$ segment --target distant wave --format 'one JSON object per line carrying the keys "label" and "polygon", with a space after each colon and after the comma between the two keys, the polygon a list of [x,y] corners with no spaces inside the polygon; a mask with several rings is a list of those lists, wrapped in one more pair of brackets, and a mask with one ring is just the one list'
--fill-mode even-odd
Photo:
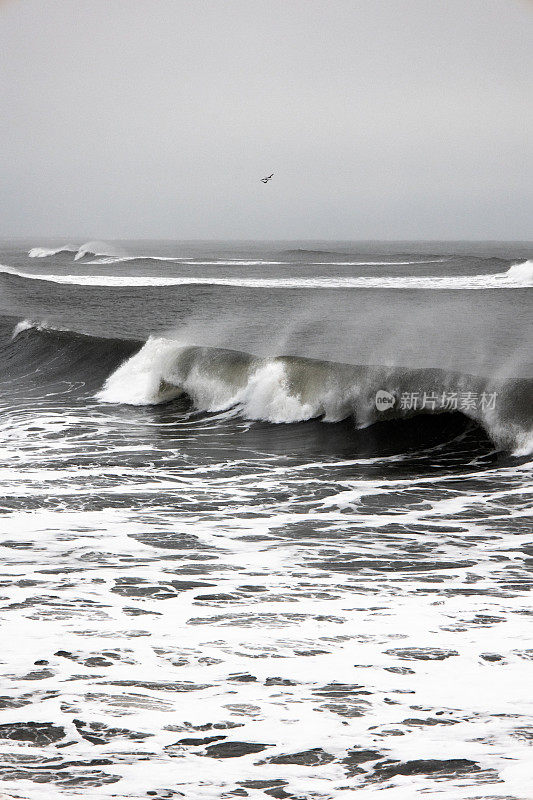
{"label": "distant wave", "polygon": [[[221,259],[211,260],[205,260],[182,257],[131,255],[119,257],[100,258],[94,261],[88,261],[84,263],[98,265],[134,261],[140,262],[145,261],[179,262],[194,266],[235,266],[239,267],[276,265],[291,266],[294,262],[286,261],[238,259],[226,260]],[[441,263],[449,259],[428,259],[423,261],[366,261],[362,260],[354,261],[307,261],[304,266],[385,266],[424,265],[430,263]]]}
{"label": "distant wave", "polygon": [[130,255],[126,256],[117,256],[101,257],[96,260],[86,261],[83,263],[94,265],[106,265],[125,262],[136,261],[146,261],[181,262],[187,260],[182,257],[148,256],[139,255]]}
{"label": "distant wave", "polygon": [[[56,248],[36,247],[32,248],[27,255],[32,258],[45,258],[63,253],[74,253],[74,261],[79,261],[93,255],[94,260],[85,260],[84,264],[103,265],[133,261],[180,262],[201,266],[240,266],[291,265],[292,261],[256,259],[247,258],[237,259],[204,259],[195,257],[179,256],[145,255],[132,255],[121,251],[113,245],[99,241],[90,241],[78,247],[68,244]],[[446,257],[431,257],[425,258],[421,256],[405,260],[377,259],[370,260],[353,258],[352,260],[306,261],[306,265],[371,266],[385,266],[422,265],[430,263],[440,263],[450,260]],[[344,256],[349,258],[349,254],[322,250],[286,250],[281,254],[285,256],[301,256],[319,258]]]}
{"label": "distant wave", "polygon": [[[324,262],[330,264],[341,264],[345,263],[350,265],[365,264],[418,264],[442,262],[449,260],[449,256],[418,255],[407,260],[402,261],[390,260],[377,260],[367,261],[357,259],[353,254],[343,251],[334,251],[315,249],[296,248],[284,250],[281,254],[285,256],[307,258],[312,257],[316,258],[325,257],[330,257],[337,260],[338,256],[353,259],[345,262],[333,261]],[[323,262],[314,262],[318,264]]]}
{"label": "distant wave", "polygon": [[393,261],[389,260],[383,261],[374,260],[370,261],[366,260],[348,261],[306,262],[313,265],[344,266],[393,266],[416,265],[423,266],[430,263],[442,263],[449,260],[448,258],[433,258],[435,259],[413,260],[397,260]]}
{"label": "distant wave", "polygon": [[70,252],[75,253],[79,250],[77,247],[70,245],[63,245],[56,248],[34,247],[29,250],[28,255],[31,258],[44,258],[55,255],[65,252]]}
{"label": "distant wave", "polygon": [[99,241],[90,241],[80,246],[74,258],[75,262],[88,255],[120,257],[125,254],[123,252],[113,245]]}
{"label": "distant wave", "polygon": [[108,256],[116,258],[121,258],[123,254],[113,245],[100,241],[89,241],[78,247],[68,244],[63,245],[55,248],[37,247],[31,248],[28,253],[29,258],[45,258],[63,253],[74,253],[74,261],[77,261],[89,255],[96,256]]}
{"label": "distant wave", "polygon": [[333,251],[318,249],[295,248],[282,251],[282,255],[293,256],[300,256],[305,257],[310,255],[313,256],[349,256],[350,254],[343,251]]}
{"label": "distant wave", "polygon": [[533,259],[522,263],[513,265],[505,273],[449,276],[401,276],[307,277],[267,278],[183,276],[129,276],[107,275],[64,275],[26,272],[6,265],[0,265],[0,273],[26,279],[44,281],[59,284],[68,284],[84,286],[135,287],[148,287],[190,285],[215,285],[255,288],[316,289],[369,288],[402,289],[470,290],[507,288],[527,288],[533,286]]}
{"label": "distant wave", "polygon": [[236,259],[230,260],[201,260],[188,257],[155,256],[141,255],[131,255],[129,256],[102,258],[94,261],[87,261],[84,263],[98,265],[134,261],[138,262],[147,261],[170,262],[177,262],[184,263],[190,266],[245,266],[268,265],[289,265],[291,262],[259,260],[240,260]]}

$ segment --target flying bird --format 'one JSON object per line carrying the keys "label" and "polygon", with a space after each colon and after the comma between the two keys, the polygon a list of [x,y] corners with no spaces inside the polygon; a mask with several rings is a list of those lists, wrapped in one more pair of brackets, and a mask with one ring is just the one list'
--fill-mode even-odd
{"label": "flying bird", "polygon": [[268,183],[268,181],[272,178],[274,173],[273,173],[270,175],[260,179],[264,184]]}

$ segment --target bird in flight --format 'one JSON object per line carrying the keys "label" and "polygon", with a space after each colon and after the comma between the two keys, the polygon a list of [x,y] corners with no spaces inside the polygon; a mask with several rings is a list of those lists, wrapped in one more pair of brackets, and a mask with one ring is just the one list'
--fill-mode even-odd
{"label": "bird in flight", "polygon": [[274,173],[273,173],[270,175],[260,179],[264,184],[268,183],[268,181],[272,178]]}

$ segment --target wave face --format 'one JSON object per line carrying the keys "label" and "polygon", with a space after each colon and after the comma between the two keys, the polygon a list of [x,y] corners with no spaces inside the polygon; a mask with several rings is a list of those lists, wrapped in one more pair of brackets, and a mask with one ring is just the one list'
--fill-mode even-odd
{"label": "wave face", "polygon": [[248,288],[325,289],[362,288],[461,290],[510,289],[528,288],[533,286],[533,261],[529,260],[522,263],[512,265],[505,273],[447,276],[412,276],[304,277],[249,278],[233,277],[171,276],[144,276],[64,274],[31,273],[5,265],[0,265],[0,272],[22,278],[60,284],[102,287],[146,287],[192,285],[230,286]]}
{"label": "wave face", "polygon": [[[381,366],[354,366],[294,357],[257,358],[243,352],[191,346],[165,338],[151,338],[141,349],[109,376],[97,397],[104,402],[138,405],[164,403],[185,393],[198,411],[217,412],[233,409],[247,419],[278,423],[294,423],[320,417],[325,422],[335,422],[351,417],[358,428],[376,423],[410,417],[420,413],[436,414],[455,410],[480,423],[498,446],[522,453],[530,452],[533,444],[533,426],[531,418],[531,402],[533,398],[533,379],[500,381],[436,369],[415,369]],[[376,405],[379,392],[386,392],[392,399],[392,405],[381,411]]]}
{"label": "wave face", "polygon": [[114,369],[141,346],[142,342],[88,336],[50,325],[45,322],[35,322],[26,319],[18,323],[13,330],[11,337],[4,340],[0,349],[0,358],[2,362],[4,379],[12,382],[18,390],[24,382],[26,389],[45,384],[70,383],[81,380],[83,386],[95,391],[110,373]]}

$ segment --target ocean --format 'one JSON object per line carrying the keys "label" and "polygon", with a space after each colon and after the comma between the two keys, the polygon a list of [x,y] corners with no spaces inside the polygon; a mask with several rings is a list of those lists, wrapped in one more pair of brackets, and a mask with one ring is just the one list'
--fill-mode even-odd
{"label": "ocean", "polygon": [[400,800],[420,794],[456,800],[533,798],[532,631],[533,274],[532,245],[526,242],[102,242],[0,241],[1,482],[0,521],[1,607],[0,788],[6,798],[264,798],[324,799],[371,795]]}

